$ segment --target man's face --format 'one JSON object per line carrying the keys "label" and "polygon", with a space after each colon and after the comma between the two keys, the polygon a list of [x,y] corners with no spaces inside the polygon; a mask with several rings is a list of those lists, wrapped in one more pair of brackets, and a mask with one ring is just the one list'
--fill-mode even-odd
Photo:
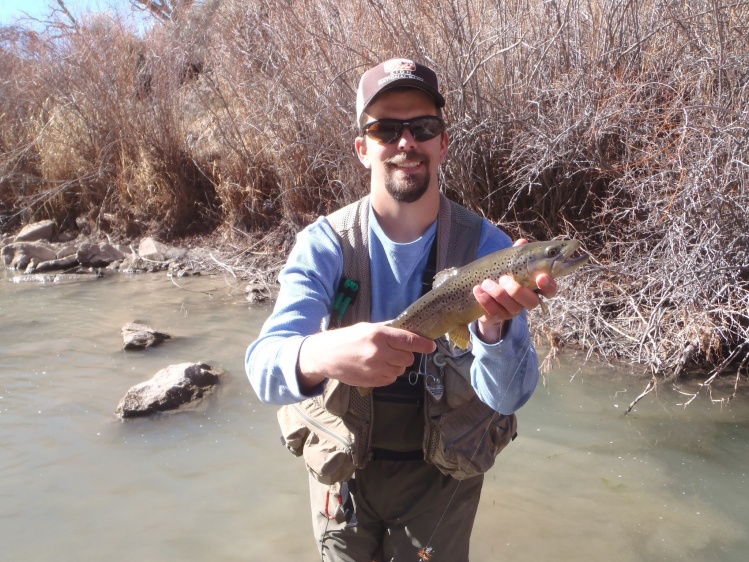
{"label": "man's face", "polygon": [[[392,144],[385,144],[367,136],[359,137],[356,142],[357,155],[362,163],[371,170],[373,190],[384,188],[391,197],[397,201],[408,203],[417,201],[432,187],[437,190],[438,167],[447,154],[448,141],[447,132],[427,141],[417,142],[406,128],[399,140]],[[366,122],[386,118],[406,120],[416,117],[428,115],[437,115],[436,107],[431,97],[419,89],[410,88],[400,90],[386,91],[378,95],[374,102],[366,109]]]}

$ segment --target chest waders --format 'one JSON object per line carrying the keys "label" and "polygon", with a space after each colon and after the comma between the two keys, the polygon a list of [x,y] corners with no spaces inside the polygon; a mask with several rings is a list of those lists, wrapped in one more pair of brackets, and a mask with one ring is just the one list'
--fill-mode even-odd
{"label": "chest waders", "polygon": [[[388,460],[423,460],[437,467],[442,473],[461,480],[482,474],[493,466],[496,455],[516,436],[516,416],[497,413],[478,398],[470,383],[471,353],[451,348],[443,337],[437,340],[437,352],[417,358],[411,372],[392,385],[363,396],[355,389],[336,380],[328,380],[322,395],[283,407],[277,412],[284,444],[295,456],[303,456],[310,474],[320,483],[331,484],[347,481],[373,458]],[[366,197],[328,216],[328,220],[338,236],[343,255],[343,277],[331,313],[331,326],[342,327],[370,320],[371,292],[369,252],[369,198]],[[459,267],[475,259],[482,225],[480,217],[441,195],[438,228],[434,246],[436,271],[451,267]]]}

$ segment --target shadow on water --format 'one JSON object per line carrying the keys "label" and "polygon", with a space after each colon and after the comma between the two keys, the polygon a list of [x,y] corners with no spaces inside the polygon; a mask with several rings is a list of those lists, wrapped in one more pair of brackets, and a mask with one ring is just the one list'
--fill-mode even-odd
{"label": "shadow on water", "polygon": [[[280,447],[274,407],[259,404],[243,373],[244,348],[257,334],[270,306],[247,306],[240,287],[221,277],[180,279],[181,290],[161,275],[108,277],[92,283],[35,286],[10,284],[0,277],[0,523],[3,530],[3,560],[126,560],[162,561],[316,560],[310,526],[304,466]],[[749,459],[749,401],[745,391],[726,410],[699,399],[685,409],[676,405],[681,398],[666,387],[643,400],[629,416],[622,414],[644,385],[611,369],[577,364],[569,357],[519,414],[520,437],[504,451],[488,475],[472,541],[472,560],[744,561],[749,550],[749,510],[745,500]],[[225,369],[229,376],[198,411],[121,423],[113,411],[126,390],[169,364],[199,360]],[[138,320],[174,336],[160,347],[140,352],[122,352],[119,330],[127,322]]]}

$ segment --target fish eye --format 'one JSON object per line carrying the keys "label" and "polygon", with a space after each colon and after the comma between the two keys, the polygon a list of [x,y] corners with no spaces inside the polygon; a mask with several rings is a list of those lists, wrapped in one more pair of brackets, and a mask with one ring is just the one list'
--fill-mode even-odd
{"label": "fish eye", "polygon": [[547,257],[554,257],[558,255],[560,251],[556,248],[552,247],[553,248],[547,248],[545,253]]}

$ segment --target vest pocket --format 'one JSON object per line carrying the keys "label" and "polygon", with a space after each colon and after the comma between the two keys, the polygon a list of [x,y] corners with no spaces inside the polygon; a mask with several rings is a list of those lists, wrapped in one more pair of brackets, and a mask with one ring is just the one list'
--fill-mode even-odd
{"label": "vest pocket", "polygon": [[427,460],[436,466],[444,473],[460,480],[483,474],[492,467],[498,454],[513,438],[516,432],[517,420],[514,414],[508,416],[497,413],[475,397],[456,409],[430,419],[430,427],[427,444]]}
{"label": "vest pocket", "polygon": [[348,480],[355,472],[353,437],[342,419],[327,412],[313,398],[300,403],[284,406],[279,410],[278,419],[282,432],[282,438],[287,448],[296,456],[303,456],[307,468],[316,480],[324,484],[331,484]]}

